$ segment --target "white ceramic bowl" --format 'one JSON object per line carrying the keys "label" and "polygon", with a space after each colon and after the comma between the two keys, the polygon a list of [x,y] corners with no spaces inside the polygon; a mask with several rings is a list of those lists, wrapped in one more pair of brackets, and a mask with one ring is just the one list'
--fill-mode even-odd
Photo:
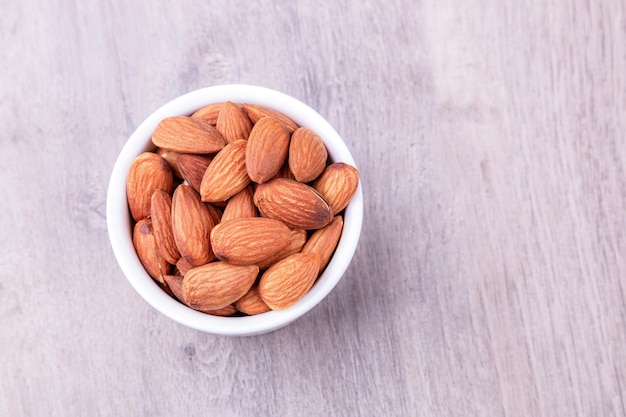
{"label": "white ceramic bowl", "polygon": [[210,333],[226,335],[254,335],[275,330],[292,322],[310,310],[329,294],[342,277],[354,255],[360,235],[363,215],[363,196],[360,184],[355,196],[345,210],[343,231],[336,251],[325,271],[305,297],[286,310],[269,312],[254,316],[236,317],[220,317],[208,315],[186,307],[163,292],[143,268],[133,247],[130,218],[126,193],[126,179],[132,162],[136,156],[145,151],[155,149],[149,138],[160,121],[166,117],[178,115],[189,115],[205,105],[229,101],[262,105],[283,113],[295,121],[298,125],[310,128],[320,136],[326,145],[330,159],[334,162],[344,162],[357,167],[345,143],[329,123],[315,111],[297,99],[271,89],[247,85],[219,85],[196,90],[172,100],[151,114],[130,137],[123,148],[113,168],[108,189],[106,214],[108,231],[113,250],[121,269],[132,286],[147,302],[164,315],[185,326]]}

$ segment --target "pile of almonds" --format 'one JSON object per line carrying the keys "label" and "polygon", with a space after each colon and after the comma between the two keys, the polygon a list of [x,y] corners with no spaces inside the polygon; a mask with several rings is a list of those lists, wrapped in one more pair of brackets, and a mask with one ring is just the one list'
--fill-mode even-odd
{"label": "pile of almonds", "polygon": [[252,315],[289,308],[308,292],[328,263],[338,243],[343,227],[342,212],[356,192],[360,176],[355,168],[344,163],[330,163],[324,143],[312,130],[299,126],[283,114],[262,106],[227,102],[206,106],[190,116],[173,116],[161,121],[151,136],[157,151],[141,153],[133,162],[127,180],[127,195],[130,212],[134,220],[133,242],[139,258],[149,275],[169,294],[191,308],[213,315]]}

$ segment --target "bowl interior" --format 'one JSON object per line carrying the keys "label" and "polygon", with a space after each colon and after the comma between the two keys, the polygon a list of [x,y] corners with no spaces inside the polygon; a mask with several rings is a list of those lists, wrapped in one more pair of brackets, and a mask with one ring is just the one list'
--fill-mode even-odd
{"label": "bowl interior", "polygon": [[318,113],[297,99],[277,91],[261,87],[245,85],[224,85],[209,87],[191,92],[169,102],[150,115],[133,133],[123,148],[113,168],[107,194],[107,226],[112,247],[117,260],[123,272],[133,287],[149,304],[168,317],[186,326],[209,333],[229,335],[247,335],[258,334],[277,329],[291,322],[307,312],[323,299],[339,281],[350,263],[356,249],[361,230],[363,211],[362,189],[360,184],[354,197],[345,210],[343,231],[336,251],[324,272],[308,293],[292,307],[281,311],[272,311],[255,316],[237,317],[220,317],[204,314],[189,308],[168,296],[159,287],[145,271],[133,247],[130,216],[126,198],[126,178],[134,158],[142,152],[155,149],[150,139],[153,131],[162,119],[176,115],[189,115],[205,105],[229,101],[262,105],[281,112],[295,121],[298,125],[310,128],[320,136],[326,145],[330,159],[334,162],[345,162],[358,168],[346,145],[331,125]]}

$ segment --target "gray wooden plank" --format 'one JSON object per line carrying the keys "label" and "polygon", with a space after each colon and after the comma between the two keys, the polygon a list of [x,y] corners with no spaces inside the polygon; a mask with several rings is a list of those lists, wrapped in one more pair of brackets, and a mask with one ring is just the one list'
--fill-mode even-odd
{"label": "gray wooden plank", "polygon": [[[483,415],[487,416],[625,415],[626,341],[625,273],[626,233],[626,147],[624,142],[626,99],[625,5],[622,1],[510,3],[485,0],[420,2],[371,0],[336,4],[188,0],[166,6],[123,2],[31,1],[1,3],[0,52],[5,61],[0,79],[1,166],[0,239],[4,253],[0,258],[0,415],[330,415]],[[125,281],[109,247],[104,212],[108,175],[125,139],[145,117],[164,102],[195,88],[230,82],[252,83],[278,89],[309,103],[332,123],[348,143],[360,168],[365,195],[365,220],[361,243],[347,275],[325,301],[296,323],[270,334],[246,338],[217,337],[187,329],[163,317],[144,302]]]}

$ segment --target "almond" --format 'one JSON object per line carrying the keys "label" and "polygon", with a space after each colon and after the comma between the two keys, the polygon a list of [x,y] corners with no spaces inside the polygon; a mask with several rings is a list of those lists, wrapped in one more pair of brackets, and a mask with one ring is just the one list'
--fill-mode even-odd
{"label": "almond", "polygon": [[176,264],[176,268],[178,271],[182,276],[186,275],[187,272],[195,267],[195,266],[190,263],[185,257],[181,257]]}
{"label": "almond", "polygon": [[236,265],[253,265],[275,254],[288,245],[290,237],[290,229],[280,221],[261,217],[252,217],[250,218],[242,218],[221,222],[211,231],[211,244],[214,252],[218,259]]}
{"label": "almond", "polygon": [[252,128],[252,124],[249,119],[246,113],[238,106],[229,101],[225,103],[220,110],[216,125],[217,130],[222,136],[227,144],[239,139],[243,139],[247,140]]}
{"label": "almond", "polygon": [[179,185],[174,192],[172,202],[172,222],[174,238],[177,246],[181,255],[187,258],[188,262],[195,266],[199,266],[205,264],[214,259],[214,255],[211,249],[210,238],[211,231],[215,225],[209,213],[196,192],[190,187],[186,185]]}
{"label": "almond", "polygon": [[[167,284],[170,291],[176,299],[184,303],[184,299],[182,290],[182,286],[184,278],[181,276],[166,275],[164,278]],[[230,316],[238,311],[234,304],[230,304],[222,308],[216,310],[212,310],[202,311],[210,315],[223,316]]]}
{"label": "almond", "polygon": [[177,161],[177,165],[182,178],[186,181],[199,193],[203,176],[212,159],[213,158],[198,155],[188,154],[181,154]]}
{"label": "almond", "polygon": [[245,165],[247,142],[246,140],[238,140],[229,144],[215,156],[205,173],[201,183],[200,192],[203,201],[210,202],[217,202],[225,200],[229,198],[245,188],[250,182]]}
{"label": "almond", "polygon": [[256,217],[257,215],[257,210],[253,200],[253,192],[251,187],[248,186],[241,191],[230,198],[227,203],[222,216],[221,220],[226,221],[239,218]]}
{"label": "almond", "polygon": [[[165,281],[162,283],[157,283],[162,290],[169,296],[172,298],[176,298],[174,294]],[[162,277],[165,278],[165,276]]]}
{"label": "almond", "polygon": [[169,273],[170,266],[158,250],[154,236],[150,219],[143,219],[136,223],[133,232],[133,244],[141,263],[144,267],[147,273],[153,278],[160,283],[164,282],[163,276]]}
{"label": "almond", "polygon": [[303,182],[309,182],[314,180],[323,172],[326,165],[327,155],[327,151],[323,141],[316,133],[306,127],[301,127],[292,134],[289,151],[289,166],[290,170],[298,181]]}
{"label": "almond", "polygon": [[163,275],[164,280],[171,292],[179,301],[184,302],[182,292],[182,287],[183,277],[174,275]]}
{"label": "almond", "polygon": [[223,209],[227,205],[228,199],[224,200],[211,202],[211,204],[215,206]]}
{"label": "almond", "polygon": [[265,303],[261,298],[259,294],[258,286],[252,286],[248,292],[245,295],[235,302],[235,306],[237,310],[243,313],[250,315],[255,315],[270,311],[271,309]]}
{"label": "almond", "polygon": [[174,116],[163,119],[157,126],[152,136],[152,141],[156,146],[173,150],[182,153],[206,154],[218,152],[225,146],[224,140],[214,127],[197,119],[185,116]]}
{"label": "almond", "polygon": [[290,232],[290,237],[288,245],[276,254],[269,257],[261,261],[257,264],[261,270],[267,269],[272,265],[278,261],[283,259],[288,256],[301,251],[307,239],[307,234],[305,230],[299,229],[291,229]]}
{"label": "almond", "polygon": [[289,256],[270,267],[263,275],[259,283],[259,293],[263,301],[273,310],[283,310],[293,305],[303,297],[310,289],[318,275],[320,259],[318,255],[313,253],[298,253]]}
{"label": "almond", "polygon": [[324,227],[332,220],[332,211],[327,201],[313,188],[305,184],[293,180],[277,178],[258,186],[254,195],[254,202],[264,216],[282,221],[290,227],[308,230]]}
{"label": "almond", "polygon": [[302,249],[302,253],[315,253],[319,255],[320,259],[320,272],[324,269],[328,263],[332,255],[336,248],[342,232],[343,226],[343,220],[341,216],[335,216],[329,225],[321,229],[315,231],[307,241]]}
{"label": "almond", "polygon": [[208,212],[213,224],[217,224],[221,222],[222,218],[222,211],[212,203],[204,203],[205,206]]}
{"label": "almond", "polygon": [[141,154],[132,162],[127,179],[126,188],[129,207],[132,216],[135,221],[148,217],[150,213],[151,197],[156,190],[162,190],[170,194],[173,186],[173,177],[172,172],[167,162],[163,158],[156,154],[151,152],[146,152]]}
{"label": "almond", "polygon": [[197,119],[203,122],[211,125],[216,126],[219,113],[224,103],[214,103],[216,104],[211,104],[203,107],[191,115],[191,118]]}
{"label": "almond", "polygon": [[263,183],[274,177],[279,171],[286,160],[289,149],[290,138],[289,134],[283,125],[279,122],[272,118],[263,118],[256,123],[250,133],[246,150],[245,163],[248,175],[251,180],[258,183]]}
{"label": "almond", "polygon": [[346,207],[356,192],[359,182],[359,174],[356,168],[350,165],[341,162],[329,165],[314,183],[313,187],[328,201],[332,208],[334,216]]}
{"label": "almond", "polygon": [[265,117],[269,117],[273,118],[277,120],[283,124],[290,134],[296,130],[298,126],[295,122],[288,117],[281,113],[276,111],[259,105],[251,104],[243,104],[243,108],[254,125],[261,119]]}
{"label": "almond", "polygon": [[230,304],[226,306],[219,309],[203,311],[205,313],[216,316],[230,316],[234,314],[238,311],[234,304]]}
{"label": "almond", "polygon": [[204,311],[216,310],[228,306],[246,294],[256,280],[259,270],[256,265],[244,266],[239,266],[217,261],[190,270],[184,277],[182,288],[184,302],[193,309]]}
{"label": "almond", "polygon": [[172,201],[171,196],[162,190],[158,190],[153,193],[151,200],[151,218],[153,231],[157,246],[160,252],[169,264],[176,264],[180,256],[179,252],[174,239],[172,224],[172,209],[171,211]]}
{"label": "almond", "polygon": [[157,148],[156,153],[166,160],[172,170],[174,175],[181,179],[183,178],[178,168],[177,162],[179,157],[180,157],[181,153],[171,150],[163,148]]}

